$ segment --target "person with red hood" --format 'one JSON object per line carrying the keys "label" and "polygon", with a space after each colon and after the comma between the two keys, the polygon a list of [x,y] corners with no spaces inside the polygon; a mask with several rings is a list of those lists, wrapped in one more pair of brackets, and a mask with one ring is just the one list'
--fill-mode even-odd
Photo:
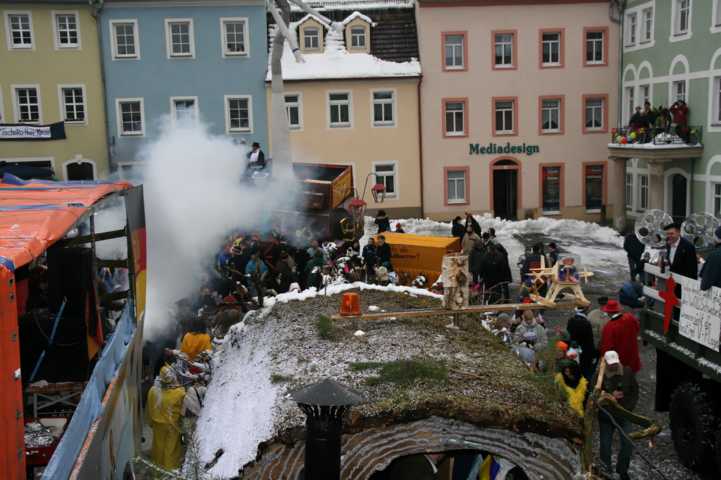
{"label": "person with red hood", "polygon": [[641,365],[638,343],[638,336],[640,329],[639,321],[634,315],[629,312],[623,312],[619,303],[617,300],[608,300],[607,304],[601,308],[610,318],[601,331],[601,339],[599,345],[599,355],[602,356],[608,351],[614,351],[618,352],[622,364],[628,366],[635,373],[639,372]]}

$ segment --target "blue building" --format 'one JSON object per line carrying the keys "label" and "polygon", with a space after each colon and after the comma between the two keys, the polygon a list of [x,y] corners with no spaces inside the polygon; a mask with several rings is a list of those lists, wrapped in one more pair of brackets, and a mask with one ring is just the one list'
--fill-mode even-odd
{"label": "blue building", "polygon": [[157,137],[163,116],[170,116],[171,121],[182,119],[200,119],[210,126],[211,133],[267,145],[267,116],[265,85],[267,54],[266,12],[264,2],[257,0],[178,1],[166,0],[141,1],[135,0],[105,0],[100,11],[102,54],[105,82],[111,168],[125,172],[133,167],[139,150],[144,143]]}

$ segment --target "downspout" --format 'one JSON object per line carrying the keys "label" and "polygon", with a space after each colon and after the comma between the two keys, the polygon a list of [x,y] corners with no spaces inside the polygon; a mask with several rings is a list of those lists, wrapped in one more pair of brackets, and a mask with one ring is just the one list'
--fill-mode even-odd
{"label": "downspout", "polygon": [[612,22],[619,24],[619,38],[618,51],[619,59],[617,103],[617,128],[623,128],[623,122],[622,118],[623,114],[623,95],[624,91],[623,84],[624,56],[623,45],[624,41],[625,19],[626,0],[612,0],[612,3],[618,1],[619,13],[619,18],[617,22],[613,18],[612,14],[609,15]]}
{"label": "downspout", "polygon": [[108,106],[107,100],[108,98],[108,94],[106,86],[106,74],[103,59],[104,51],[102,37],[102,26],[99,20],[99,17],[104,5],[104,0],[89,0],[89,3],[93,6],[93,11],[92,15],[96,22],[98,42],[98,50],[101,78],[101,87],[102,87],[105,118],[104,119],[106,130],[106,144],[109,174],[112,166],[112,149],[110,139],[110,130]]}
{"label": "downspout", "polygon": [[422,130],[422,126],[421,87],[423,76],[421,72],[418,81],[417,86],[418,120],[418,134],[419,156],[420,193],[420,218],[425,218],[424,203],[424,192],[423,159],[423,146],[422,142],[423,138]]}
{"label": "downspout", "polygon": [[[697,157],[692,157],[691,160],[690,183],[689,190],[689,196],[690,196],[688,208],[689,214],[690,215],[694,213],[694,178],[695,166]],[[705,205],[704,208],[705,210]]]}

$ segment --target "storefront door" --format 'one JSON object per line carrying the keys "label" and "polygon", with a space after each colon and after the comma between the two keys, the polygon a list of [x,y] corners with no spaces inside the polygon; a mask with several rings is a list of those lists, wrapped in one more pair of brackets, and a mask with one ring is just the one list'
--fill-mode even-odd
{"label": "storefront door", "polygon": [[518,193],[518,169],[493,169],[493,207],[494,215],[501,218],[506,219],[517,220],[517,215],[518,203],[517,199]]}
{"label": "storefront door", "polygon": [[687,215],[687,178],[680,174],[674,174],[671,178],[672,197],[671,198],[671,214],[675,222],[683,222]]}

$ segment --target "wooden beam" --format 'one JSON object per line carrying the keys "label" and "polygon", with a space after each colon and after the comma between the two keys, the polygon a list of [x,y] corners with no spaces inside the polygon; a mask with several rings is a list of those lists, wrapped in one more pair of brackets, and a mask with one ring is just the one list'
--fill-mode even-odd
{"label": "wooden beam", "polygon": [[117,230],[104,232],[81,236],[69,239],[65,239],[60,242],[63,247],[72,246],[80,244],[91,243],[94,239],[97,243],[97,241],[102,241],[117,238],[125,237],[127,232],[123,229]]}
{"label": "wooden beam", "polygon": [[115,260],[117,259],[98,259],[96,264],[100,267],[117,268],[128,268],[128,259]]}

